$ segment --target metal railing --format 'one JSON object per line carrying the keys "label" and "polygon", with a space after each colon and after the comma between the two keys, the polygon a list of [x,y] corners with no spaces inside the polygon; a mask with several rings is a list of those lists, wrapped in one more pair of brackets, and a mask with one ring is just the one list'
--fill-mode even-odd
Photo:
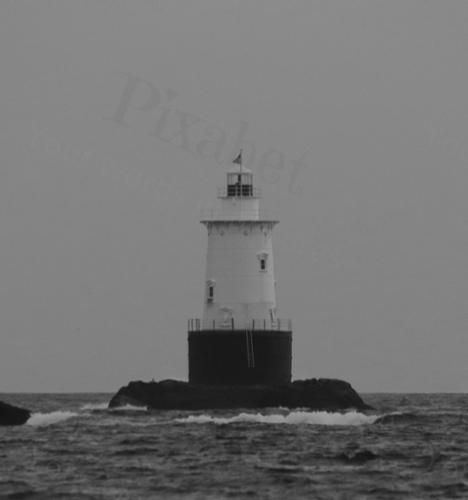
{"label": "metal railing", "polygon": [[250,221],[278,222],[278,219],[273,211],[267,210],[254,210],[240,209],[231,213],[226,213],[225,211],[218,209],[205,209],[201,211],[200,218],[201,222],[231,221]]}
{"label": "metal railing", "polygon": [[285,331],[292,331],[292,320],[288,318],[277,318],[276,320],[256,318],[249,321],[245,321],[235,320],[234,318],[206,320],[204,321],[200,318],[189,318],[187,327],[189,332],[193,332],[205,330],[246,330],[246,329],[254,331],[272,330]]}
{"label": "metal railing", "polygon": [[261,189],[255,187],[244,185],[242,191],[238,186],[218,187],[218,197],[221,198],[233,197],[238,198],[261,198]]}

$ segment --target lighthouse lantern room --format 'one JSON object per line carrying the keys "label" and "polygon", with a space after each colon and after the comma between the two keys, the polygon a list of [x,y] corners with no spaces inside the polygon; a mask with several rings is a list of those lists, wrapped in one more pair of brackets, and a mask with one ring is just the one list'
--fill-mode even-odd
{"label": "lighthouse lantern room", "polygon": [[279,222],[260,210],[260,191],[253,187],[253,172],[242,166],[242,151],[226,175],[226,186],[218,190],[218,203],[216,208],[204,212],[201,222],[206,226],[208,234],[203,315],[202,319],[190,319],[188,327],[189,357],[189,382],[207,384],[278,384],[289,383],[291,379],[291,352],[292,334],[291,321],[277,317],[272,242],[272,229]]}

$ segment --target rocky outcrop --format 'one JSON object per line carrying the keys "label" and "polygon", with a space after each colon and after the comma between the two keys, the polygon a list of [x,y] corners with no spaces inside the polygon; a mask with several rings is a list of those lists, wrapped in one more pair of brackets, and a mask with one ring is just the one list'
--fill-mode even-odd
{"label": "rocky outcrop", "polygon": [[16,407],[0,401],[0,426],[22,425],[29,419],[31,415],[30,411],[22,408]]}
{"label": "rocky outcrop", "polygon": [[172,380],[165,380],[158,382],[149,382],[135,381],[122,388],[114,395],[109,404],[110,408],[128,405],[145,406],[151,409],[176,409],[185,410],[275,407],[279,406],[293,408],[302,407],[316,410],[337,411],[351,408],[360,410],[371,409],[363,401],[350,384],[342,380],[328,379],[298,380],[286,385],[243,385],[228,386],[218,385],[202,385]]}

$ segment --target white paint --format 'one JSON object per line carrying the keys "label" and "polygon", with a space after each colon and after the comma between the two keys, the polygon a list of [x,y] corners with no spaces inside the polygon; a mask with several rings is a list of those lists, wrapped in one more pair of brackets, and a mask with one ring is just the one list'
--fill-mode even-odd
{"label": "white paint", "polygon": [[[256,192],[252,187],[252,172],[242,168],[243,187],[249,194],[242,196],[233,194],[233,185],[240,171],[240,167],[235,167],[227,173],[227,187],[219,197],[218,206],[215,210],[207,212],[201,222],[207,227],[208,235],[204,298],[203,328],[232,328],[233,322],[236,329],[251,328],[253,319],[258,324],[266,321],[269,325],[276,320],[276,306],[274,268],[272,244],[272,230],[277,221],[265,218],[260,210],[260,202]],[[261,268],[264,259],[264,269]]]}

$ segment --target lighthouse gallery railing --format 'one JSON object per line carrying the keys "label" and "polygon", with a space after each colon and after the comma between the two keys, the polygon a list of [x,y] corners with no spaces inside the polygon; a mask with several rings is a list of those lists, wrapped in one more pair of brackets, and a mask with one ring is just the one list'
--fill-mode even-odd
{"label": "lighthouse gallery railing", "polygon": [[253,319],[249,322],[241,321],[236,321],[232,318],[225,320],[214,320],[203,322],[202,318],[190,318],[188,321],[188,331],[191,332],[211,330],[241,330],[262,331],[266,330],[287,331],[292,331],[292,321],[288,318],[277,318],[276,320],[266,319]]}
{"label": "lighthouse gallery railing", "polygon": [[256,210],[247,210],[243,208],[238,208],[238,210],[228,213],[220,209],[203,209],[200,213],[200,220],[203,222],[224,222],[228,221],[237,222],[271,222],[278,223],[278,218],[273,210],[266,210],[262,209]]}

